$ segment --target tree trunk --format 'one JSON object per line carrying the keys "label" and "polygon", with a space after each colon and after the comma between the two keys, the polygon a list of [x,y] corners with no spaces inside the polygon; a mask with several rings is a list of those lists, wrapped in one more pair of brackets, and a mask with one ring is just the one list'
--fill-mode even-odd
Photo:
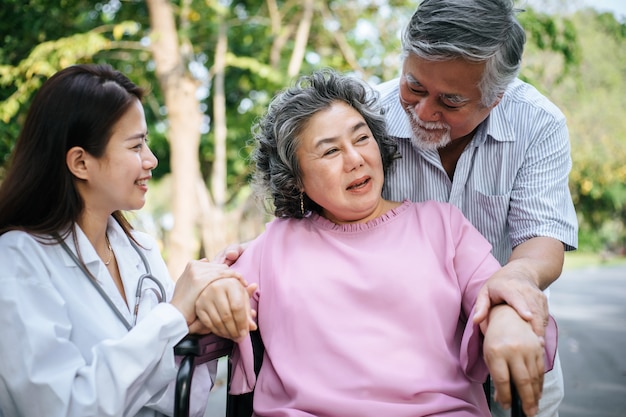
{"label": "tree trunk", "polygon": [[175,280],[182,273],[187,262],[198,255],[197,239],[194,233],[194,228],[197,223],[197,209],[198,205],[196,187],[200,177],[199,154],[200,129],[202,117],[198,101],[195,94],[198,85],[186,68],[187,61],[183,55],[176,29],[174,14],[171,4],[166,0],[147,0],[152,31],[151,46],[156,66],[156,72],[164,97],[169,125],[168,135],[171,155],[172,195],[172,212],[174,219],[174,225],[169,235],[167,253],[167,264],[171,275]]}
{"label": "tree trunk", "polygon": [[215,205],[219,208],[223,208],[226,200],[226,177],[227,173],[226,162],[226,140],[227,132],[226,119],[225,88],[224,84],[225,80],[226,57],[228,45],[227,42],[227,29],[225,19],[221,19],[219,26],[218,39],[216,47],[214,62],[213,99],[214,112],[213,116],[214,126],[214,159],[212,167],[211,189]]}
{"label": "tree trunk", "polygon": [[304,58],[309,37],[310,29],[312,23],[314,8],[314,0],[304,0],[304,10],[296,34],[294,47],[288,67],[288,76],[291,78],[298,75]]}
{"label": "tree trunk", "polygon": [[[211,176],[211,192],[213,199],[213,206],[210,205],[210,201],[203,202],[202,207],[209,207],[202,211],[202,232],[205,255],[210,259],[225,247],[228,242],[226,237],[229,226],[225,220],[226,187],[227,167],[226,143],[227,135],[225,84],[226,57],[228,47],[226,19],[223,15],[219,22],[218,37],[214,59],[213,100],[214,110],[213,114],[214,138],[214,158]],[[205,194],[199,194],[199,198],[211,198]]]}

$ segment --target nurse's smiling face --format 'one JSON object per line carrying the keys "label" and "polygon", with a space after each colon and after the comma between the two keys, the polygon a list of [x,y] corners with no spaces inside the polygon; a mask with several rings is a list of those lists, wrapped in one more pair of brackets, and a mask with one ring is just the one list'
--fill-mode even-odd
{"label": "nurse's smiling face", "polygon": [[97,194],[111,202],[113,210],[134,210],[142,208],[145,203],[145,196],[148,190],[148,182],[152,176],[151,172],[156,167],[158,162],[156,157],[148,146],[147,133],[147,127],[143,108],[140,100],[135,100],[133,104],[114,126],[112,135],[106,147],[105,154],[100,160],[100,176],[95,176],[100,180],[96,183],[100,190]]}
{"label": "nurse's smiling face", "polygon": [[344,102],[336,101],[331,106],[316,113],[308,121],[299,136],[298,148],[296,152],[301,172],[304,191],[308,197],[323,208],[322,216],[336,223],[363,222],[380,216],[384,211],[381,195],[384,179],[383,165],[379,147],[366,122],[359,112]]}
{"label": "nurse's smiling face", "polygon": [[145,196],[148,190],[148,182],[152,176],[151,172],[157,165],[157,159],[148,146],[147,139],[147,129],[143,107],[139,100],[135,99],[133,103],[112,128],[112,134],[108,141],[103,156],[96,157],[86,152],[83,154],[85,170],[79,173],[81,179],[86,180],[75,183],[84,202],[87,211],[107,216],[118,210],[136,210],[142,208],[145,203]]}

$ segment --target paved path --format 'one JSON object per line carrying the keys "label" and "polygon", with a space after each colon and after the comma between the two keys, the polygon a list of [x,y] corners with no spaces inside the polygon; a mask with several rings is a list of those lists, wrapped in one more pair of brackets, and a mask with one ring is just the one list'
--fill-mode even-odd
{"label": "paved path", "polygon": [[[559,350],[565,381],[565,398],[560,408],[559,417],[626,417],[626,266],[567,270],[558,281],[552,286],[550,298],[551,310],[557,321],[559,328]],[[206,417],[224,417],[225,401],[225,363],[220,363],[218,374],[218,384],[210,396]]]}
{"label": "paved path", "polygon": [[565,398],[559,410],[559,417],[626,417],[626,266],[566,270],[563,276],[551,287],[550,304],[552,313],[556,319],[559,329],[559,350],[565,382]]}

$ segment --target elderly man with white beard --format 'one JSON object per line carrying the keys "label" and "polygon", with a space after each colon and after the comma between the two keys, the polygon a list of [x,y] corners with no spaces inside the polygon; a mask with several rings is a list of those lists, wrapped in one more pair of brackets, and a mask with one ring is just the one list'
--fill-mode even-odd
{"label": "elderly man with white beard", "polygon": [[[485,318],[490,305],[508,303],[533,324],[536,333],[542,336],[548,312],[547,289],[561,274],[565,250],[574,250],[577,245],[577,221],[568,185],[568,176],[572,165],[568,132],[564,115],[557,107],[530,85],[518,79],[525,38],[511,0],[426,0],[421,2],[406,28],[402,39],[403,61],[401,77],[378,86],[386,116],[388,133],[397,139],[402,157],[388,177],[383,194],[388,199],[417,201],[434,200],[448,202],[458,207],[470,221],[493,245],[492,253],[504,267],[488,280],[480,294],[476,321]],[[542,417],[558,416],[558,407],[563,397],[563,380],[558,357],[554,369],[545,375],[543,395],[538,415]],[[506,415],[504,410],[496,406],[492,412],[495,417]]]}

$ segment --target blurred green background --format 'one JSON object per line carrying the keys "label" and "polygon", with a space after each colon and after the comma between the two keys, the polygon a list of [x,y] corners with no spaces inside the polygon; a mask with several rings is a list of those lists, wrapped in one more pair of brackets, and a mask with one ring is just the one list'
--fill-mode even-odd
{"label": "blurred green background", "polygon": [[[243,0],[183,0],[166,2],[131,0],[90,1],[86,0],[3,0],[0,12],[0,181],[32,97],[43,81],[59,69],[75,63],[106,62],[127,74],[133,81],[152,90],[145,103],[152,147],[160,160],[146,209],[132,216],[134,223],[161,238],[167,261],[213,254],[225,244],[245,240],[257,235],[268,218],[251,199],[247,183],[249,172],[247,158],[251,126],[276,91],[288,84],[298,75],[326,65],[356,75],[373,84],[393,78],[400,72],[399,33],[419,2],[399,0]],[[568,255],[566,267],[582,263],[617,261],[626,255],[626,93],[626,23],[623,16],[557,0],[518,2],[523,11],[518,15],[528,36],[521,78],[533,84],[556,103],[567,116],[574,162],[569,182],[580,223],[580,249],[575,256]],[[188,104],[199,121],[191,134],[183,132],[186,116],[175,111],[179,105],[170,93],[182,85],[191,85],[195,93]],[[180,238],[195,242],[182,250],[173,249]],[[181,155],[190,147],[193,164],[181,163]],[[181,188],[186,183],[203,185],[187,191]],[[178,83],[167,82],[167,75],[176,73]],[[177,230],[176,226],[187,223],[187,229]],[[177,207],[173,201],[185,201]]]}

